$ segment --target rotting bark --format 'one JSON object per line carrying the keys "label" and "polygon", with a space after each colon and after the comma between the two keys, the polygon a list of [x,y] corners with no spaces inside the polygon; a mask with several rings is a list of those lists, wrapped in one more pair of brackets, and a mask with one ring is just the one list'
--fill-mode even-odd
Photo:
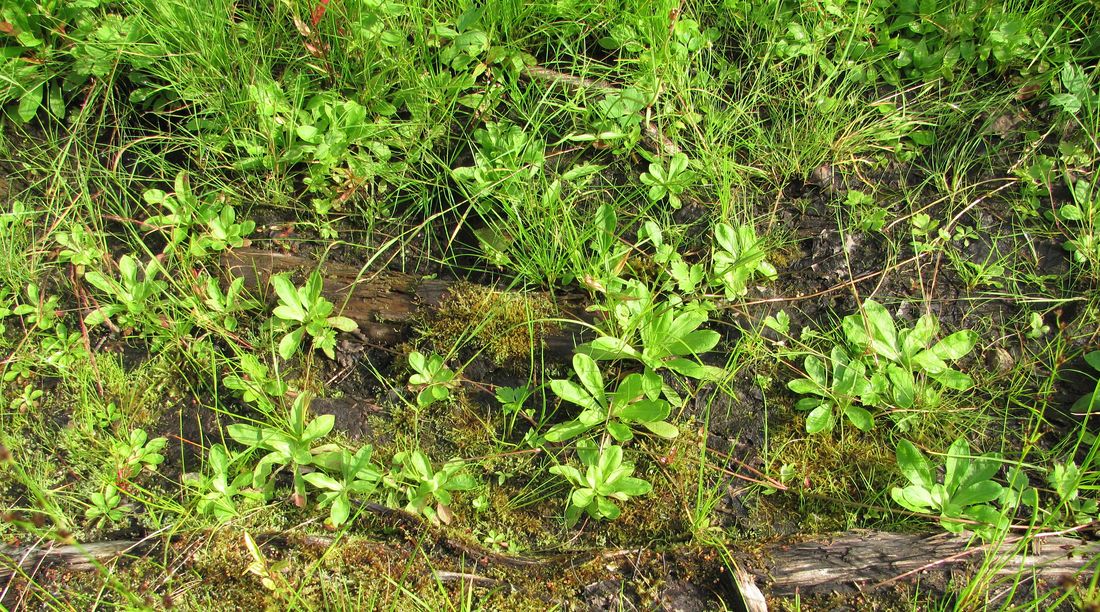
{"label": "rotting bark", "polygon": [[[1055,534],[1046,534],[1029,538],[1010,538],[998,545],[972,545],[966,535],[937,534],[932,536],[871,531],[852,531],[797,543],[781,542],[765,543],[750,554],[735,555],[738,566],[747,569],[737,575],[740,590],[746,595],[762,592],[769,598],[828,593],[865,593],[925,577],[928,572],[969,571],[977,564],[987,563],[993,575],[1022,574],[1052,583],[1093,570],[1100,559],[1100,542],[1090,542]],[[491,568],[506,582],[510,572],[554,571],[595,561],[603,566],[607,559],[624,557],[624,550],[593,550],[563,551],[548,555],[509,555],[462,541],[410,514],[369,503],[363,507],[371,514],[404,530],[425,533],[445,550],[474,564],[467,566],[476,572],[479,567]],[[125,557],[147,553],[161,542],[156,536],[136,541],[112,541],[64,545],[45,544],[16,547],[0,545],[0,580],[7,580],[15,574],[31,574],[48,567],[83,572]],[[280,541],[280,546],[293,545],[329,546],[335,540],[324,536],[290,537],[274,534],[256,539]],[[761,597],[749,601],[749,610],[764,610]],[[674,548],[653,554],[676,554]],[[626,557],[640,553],[632,549]]]}
{"label": "rotting bark", "polygon": [[1028,538],[1009,538],[999,544],[971,545],[969,536],[943,533],[932,536],[871,531],[850,531],[824,539],[809,540],[795,544],[767,547],[762,552],[764,563],[760,574],[763,590],[773,596],[788,596],[797,593],[867,591],[918,578],[927,572],[964,570],[974,564],[986,562],[996,575],[1028,574],[1052,581],[1075,575],[1100,560],[1100,542],[1075,539],[1063,535],[1049,534]]}
{"label": "rotting bark", "polygon": [[[355,321],[359,326],[359,331],[369,342],[391,346],[407,338],[410,326],[421,320],[432,310],[443,304],[458,281],[436,279],[389,271],[367,273],[354,266],[328,262],[320,264],[323,281],[323,295],[334,303],[339,314]],[[303,277],[318,267],[318,263],[309,257],[251,248],[241,248],[226,253],[222,258],[229,277],[243,277],[248,288],[253,291],[266,291],[272,274],[287,273]],[[544,338],[545,348],[550,355],[561,355],[567,360],[583,332],[582,326],[565,326],[556,334]],[[592,316],[584,311],[584,299],[578,295],[555,296],[553,302],[565,317],[591,321]],[[495,290],[486,286],[486,291]]]}

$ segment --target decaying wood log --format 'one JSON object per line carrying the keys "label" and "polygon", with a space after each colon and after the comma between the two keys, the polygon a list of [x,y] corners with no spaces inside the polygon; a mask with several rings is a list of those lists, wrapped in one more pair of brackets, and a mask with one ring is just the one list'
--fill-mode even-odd
{"label": "decaying wood log", "polygon": [[941,534],[930,536],[872,531],[851,531],[825,539],[810,540],[796,544],[766,548],[763,553],[764,565],[759,573],[763,591],[774,596],[786,596],[801,593],[866,590],[884,587],[902,581],[910,581],[929,571],[961,570],[986,561],[996,575],[1009,575],[1022,572],[1053,581],[1094,569],[1100,557],[1100,542],[1089,542],[1053,534],[1024,539],[1010,537],[1000,544],[968,546],[970,539],[964,535]]}
{"label": "decaying wood log", "polygon": [[[994,575],[1025,574],[1054,584],[1065,578],[1093,572],[1100,561],[1100,542],[1089,542],[1051,533],[1030,538],[1011,538],[998,545],[972,544],[967,536],[946,534],[930,536],[872,531],[853,531],[792,544],[779,542],[758,546],[754,552],[740,555],[738,565],[749,570],[736,576],[742,593],[762,592],[771,598],[824,593],[869,592],[901,582],[912,582],[935,570],[967,572],[984,562]],[[111,541],[75,545],[7,547],[0,544],[0,580],[6,580],[16,573],[32,574],[43,567],[61,567],[70,571],[81,571],[108,564],[126,555],[138,555],[156,545],[155,537],[137,541]],[[452,551],[494,568],[507,579],[508,572],[527,572],[607,558],[622,551],[591,551],[561,552],[546,556],[509,555],[467,544],[452,544]],[[324,546],[332,543],[332,539],[311,535],[310,544]],[[759,596],[749,608],[756,610],[765,609]],[[411,516],[402,520],[419,525],[420,519]],[[385,509],[377,514],[401,514],[401,511]],[[273,535],[284,543],[291,541]],[[454,540],[444,534],[441,539]]]}
{"label": "decaying wood log", "polygon": [[[409,327],[442,305],[462,282],[429,278],[389,271],[368,274],[356,266],[327,262],[321,265],[324,296],[334,303],[339,314],[354,320],[359,326],[359,332],[371,341],[383,345],[392,345],[407,338]],[[303,277],[318,267],[318,262],[307,257],[251,248],[240,248],[226,253],[222,259],[229,277],[243,277],[247,287],[254,291],[266,291],[273,274],[290,273]],[[581,326],[567,327],[544,339],[547,349],[552,355],[559,352],[568,357],[583,330]],[[584,311],[584,300],[580,295],[555,296],[553,302],[565,317],[591,321],[592,316]],[[523,295],[541,299],[550,299],[545,294],[528,292]],[[485,286],[484,291],[496,291]]]}

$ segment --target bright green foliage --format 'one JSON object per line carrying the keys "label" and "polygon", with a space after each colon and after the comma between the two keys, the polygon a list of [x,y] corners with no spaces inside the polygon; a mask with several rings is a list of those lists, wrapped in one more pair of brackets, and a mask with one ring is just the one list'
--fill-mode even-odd
{"label": "bright green foliage", "polygon": [[124,327],[139,327],[143,324],[158,325],[153,320],[154,310],[159,303],[162,294],[168,286],[167,282],[156,278],[162,269],[157,259],[152,258],[143,266],[132,256],[128,254],[121,257],[118,264],[119,279],[109,277],[97,270],[88,270],[85,275],[85,280],[112,301],[104,303],[85,317],[85,325],[92,326],[103,323],[109,319]]}
{"label": "bright green foliage", "polygon": [[266,425],[256,426],[238,423],[227,426],[227,433],[237,442],[249,448],[270,451],[257,462],[253,472],[253,486],[270,494],[274,487],[273,473],[292,466],[296,504],[305,505],[305,488],[301,467],[313,465],[315,456],[336,450],[332,445],[315,446],[316,442],[328,435],[334,426],[335,420],[334,415],[320,415],[312,419],[308,418],[308,408],[312,398],[308,393],[301,393],[294,401],[286,425],[279,427]]}
{"label": "bright green foliage", "polygon": [[415,373],[409,377],[409,384],[412,389],[419,390],[417,394],[417,405],[422,408],[446,399],[450,396],[451,389],[457,384],[457,374],[445,365],[442,357],[434,354],[429,358],[417,351],[409,353],[409,363]]}
{"label": "bright green foliage", "polygon": [[[1098,386],[1090,393],[1084,395],[1076,400],[1072,407],[1072,411],[1077,414],[1084,415],[1090,414],[1100,408],[1100,381],[1098,381]],[[1096,372],[1100,372],[1100,351],[1091,351],[1084,356],[1086,363],[1093,368]]]}
{"label": "bright green foliage", "polygon": [[689,168],[689,159],[684,153],[677,153],[670,159],[667,167],[659,161],[651,163],[647,172],[641,174],[640,178],[641,182],[649,187],[648,195],[651,201],[658,202],[667,197],[669,204],[675,209],[679,209],[681,205],[680,195],[695,181],[695,175]]}
{"label": "bright green foliage", "polygon": [[101,527],[105,523],[117,523],[131,510],[122,504],[121,496],[116,486],[109,484],[100,492],[92,492],[89,497],[90,506],[85,511],[85,517],[93,520],[96,527]]}
{"label": "bright green foliage", "polygon": [[648,370],[643,374],[635,373],[627,375],[612,393],[605,393],[604,381],[597,362],[586,354],[578,353],[573,356],[573,366],[580,384],[567,380],[557,379],[550,382],[552,391],[565,401],[581,406],[583,410],[575,419],[554,426],[544,435],[548,441],[557,442],[576,437],[602,424],[613,438],[623,443],[633,438],[632,428],[640,426],[661,437],[674,438],[679,434],[677,428],[665,420],[670,412],[670,403],[661,397],[663,383],[660,376]]}
{"label": "bright green foliage", "polygon": [[717,223],[714,229],[714,239],[713,268],[711,284],[722,288],[729,300],[745,295],[750,281],[757,276],[773,281],[777,275],[776,268],[766,261],[766,251],[762,242],[757,236],[751,224],[733,226],[725,223]]}
{"label": "bright green foliage", "polygon": [[382,477],[380,470],[371,461],[372,446],[365,445],[353,454],[347,450],[343,449],[320,454],[314,459],[314,464],[324,470],[305,474],[304,478],[309,484],[322,491],[319,506],[330,508],[329,523],[334,526],[339,526],[345,523],[350,515],[352,504],[351,497],[355,495],[368,496],[373,493]]}
{"label": "bright green foliage", "polygon": [[57,320],[58,297],[53,295],[49,296],[44,295],[36,283],[31,282],[26,285],[25,292],[26,302],[18,305],[12,310],[12,314],[23,317],[25,323],[38,329],[45,330],[51,329]]}
{"label": "bright green foliage", "polygon": [[652,485],[644,479],[633,477],[634,464],[623,460],[623,449],[619,446],[598,447],[588,439],[577,444],[577,454],[586,469],[583,475],[578,469],[564,464],[551,467],[549,471],[566,479],[573,487],[569,496],[565,512],[566,526],[574,526],[584,511],[593,519],[615,520],[622,511],[614,501],[626,502],[631,498],[647,494],[652,490]]}
{"label": "bright green foliage", "polygon": [[311,337],[314,348],[319,348],[331,359],[335,359],[336,330],[350,332],[358,329],[358,324],[349,318],[341,316],[330,316],[334,308],[333,304],[322,295],[323,282],[319,272],[314,270],[303,287],[296,289],[285,273],[271,276],[271,283],[279,298],[279,303],[275,308],[273,313],[277,321],[283,329],[289,329],[279,342],[278,353],[285,360],[290,359],[297,351],[306,333]]}
{"label": "bright green foliage", "polygon": [[947,362],[957,360],[969,354],[977,342],[977,334],[970,330],[962,330],[933,343],[939,327],[937,318],[930,314],[922,315],[913,328],[897,328],[892,318],[885,308],[873,300],[867,299],[862,308],[862,313],[849,315],[843,319],[842,325],[849,344],[866,358],[878,359],[872,375],[874,390],[882,394],[894,405],[901,408],[911,408],[920,400],[926,405],[936,405],[939,396],[920,379],[927,377],[947,388],[964,391],[973,385],[972,379],[967,375],[948,366]]}
{"label": "bright green foliage", "polygon": [[[940,387],[964,391],[974,384],[969,376],[948,366],[948,362],[962,358],[972,350],[977,340],[977,334],[969,330],[958,331],[934,343],[939,327],[937,318],[929,314],[922,315],[913,328],[898,329],[893,319],[882,305],[868,298],[862,308],[862,312],[845,317],[841,324],[848,344],[833,345],[828,360],[809,354],[804,361],[806,377],[790,381],[787,386],[795,393],[814,396],[798,400],[795,408],[811,411],[806,419],[809,434],[833,430],[836,413],[844,414],[857,428],[866,431],[873,427],[873,416],[869,409],[886,406],[903,409],[936,407],[941,400]],[[903,416],[898,421],[900,427],[909,426]]]}
{"label": "bright green foliage", "polygon": [[131,431],[127,438],[115,441],[112,451],[116,461],[117,467],[116,473],[120,479],[127,480],[134,477],[143,470],[150,471],[156,471],[158,467],[166,459],[162,453],[167,443],[166,438],[160,437],[149,439],[148,434],[141,428]]}
{"label": "bright green foliage", "polygon": [[905,488],[893,487],[891,496],[897,504],[915,512],[940,514],[940,525],[954,534],[969,527],[988,538],[1008,527],[1009,518],[989,504],[1002,496],[1002,486],[991,479],[1000,469],[1000,457],[994,453],[972,458],[967,440],[960,438],[950,446],[945,463],[945,476],[942,483],[933,478],[933,466],[913,444],[905,440],[899,442],[896,453],[898,467],[911,484]]}
{"label": "bright green foliage", "polygon": [[14,116],[23,122],[30,122],[42,108],[55,118],[64,119],[69,98],[85,87],[90,79],[107,77],[118,68],[124,46],[137,42],[140,35],[125,18],[98,9],[113,4],[106,0],[6,0],[0,7],[0,22],[4,27],[0,34],[0,72],[5,76],[0,82],[0,106],[17,100]]}
{"label": "bright green foliage", "polygon": [[474,202],[479,203],[479,208],[486,213],[490,210],[490,204],[481,201],[485,197],[507,198],[522,193],[530,181],[538,175],[542,169],[544,144],[524,131],[521,127],[512,124],[488,122],[485,127],[474,132],[474,141],[478,144],[474,157],[475,166],[456,168],[453,172],[454,177],[467,185]]}
{"label": "bright green foliage", "polygon": [[94,268],[100,266],[105,253],[96,237],[83,226],[73,224],[68,232],[59,231],[53,237],[62,248],[59,252],[57,259],[59,263],[68,262],[76,268],[78,275],[83,275],[88,266]]}
{"label": "bright green foliage", "polygon": [[1085,475],[1074,461],[1064,463],[1056,463],[1047,475],[1047,482],[1057,495],[1060,508],[1069,519],[1070,523],[1076,525],[1088,524],[1096,520],[1100,512],[1100,506],[1095,498],[1086,498],[1081,496],[1082,480]]}
{"label": "bright green foliage", "polygon": [[246,237],[254,231],[256,225],[252,220],[237,221],[235,208],[230,203],[222,203],[216,198],[209,201],[200,200],[191,189],[189,178],[186,172],[181,171],[175,178],[175,193],[169,194],[156,188],[144,191],[144,198],[147,203],[165,208],[166,213],[150,217],[146,222],[169,230],[169,246],[166,251],[171,251],[184,242],[189,241],[189,254],[201,258],[209,253],[247,245]]}
{"label": "bright green foliage", "polygon": [[1073,185],[1072,191],[1073,203],[1064,205],[1058,208],[1057,215],[1069,237],[1063,246],[1073,254],[1074,261],[1084,266],[1087,274],[1100,277],[1100,189],[1094,189],[1091,182],[1084,180],[1078,180]]}
{"label": "bright green foliage", "polygon": [[454,458],[436,472],[427,456],[419,450],[397,452],[394,456],[391,468],[384,478],[384,484],[389,490],[387,505],[397,508],[399,498],[404,497],[406,511],[423,515],[434,523],[449,523],[451,519],[452,492],[469,490],[476,486],[476,482],[469,474],[460,473],[465,466],[464,462]]}
{"label": "bright green foliage", "polygon": [[244,291],[244,277],[235,278],[223,293],[220,282],[212,276],[206,276],[203,285],[205,296],[193,296],[188,298],[187,302],[200,325],[218,327],[230,332],[236,331],[238,327],[238,320],[237,316],[259,308],[260,304],[257,300],[247,296]]}
{"label": "bright green foliage", "polygon": [[197,504],[198,511],[204,515],[215,517],[218,521],[227,521],[240,515],[239,501],[243,500],[248,501],[259,501],[263,499],[263,494],[252,487],[253,481],[253,474],[251,470],[243,471],[238,469],[239,461],[222,444],[214,444],[209,450],[206,467],[212,474],[202,474],[197,483],[197,488],[200,498]]}
{"label": "bright green foliage", "polygon": [[859,403],[872,392],[872,385],[867,376],[867,367],[860,361],[851,359],[845,349],[835,345],[830,353],[831,373],[819,356],[809,355],[805,358],[804,367],[807,377],[793,380],[788,383],[790,390],[799,394],[813,396],[800,399],[794,406],[801,410],[810,410],[806,420],[807,432],[812,434],[831,431],[834,427],[837,414],[844,414],[859,430],[868,431],[873,427],[873,415]]}
{"label": "bright green foliage", "polygon": [[651,370],[668,369],[688,377],[704,380],[719,379],[724,373],[721,369],[701,364],[697,357],[715,348],[721,337],[716,331],[699,329],[709,318],[706,306],[698,302],[683,304],[676,301],[658,302],[650,291],[638,281],[626,281],[619,286],[612,307],[616,328],[602,330],[602,335],[594,341],[578,346],[577,350],[597,360],[628,359],[639,361]]}
{"label": "bright green foliage", "polygon": [[239,366],[234,373],[228,375],[223,379],[223,383],[226,387],[239,392],[244,401],[253,404],[266,413],[271,413],[275,407],[275,399],[284,396],[288,389],[287,384],[279,376],[271,377],[267,366],[261,363],[257,357],[250,353],[243,353],[239,359]]}

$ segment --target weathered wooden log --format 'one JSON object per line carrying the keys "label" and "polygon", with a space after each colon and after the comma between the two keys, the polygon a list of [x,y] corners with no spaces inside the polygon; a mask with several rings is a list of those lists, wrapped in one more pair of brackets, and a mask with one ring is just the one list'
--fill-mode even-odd
{"label": "weathered wooden log", "polygon": [[[1100,560],[1100,542],[1090,542],[1054,534],[1025,538],[1010,538],[999,544],[974,544],[967,536],[946,534],[927,536],[876,531],[853,531],[794,543],[774,542],[738,557],[738,565],[746,569],[735,578],[753,610],[762,610],[762,597],[751,598],[751,593],[762,593],[771,598],[829,593],[869,592],[903,582],[912,582],[932,572],[970,572],[982,563],[994,575],[1024,574],[1053,584],[1084,572],[1091,573]],[[57,567],[74,572],[112,563],[125,555],[137,555],[157,544],[155,537],[139,541],[110,541],[75,545],[0,546],[0,581],[17,574],[31,574],[44,567]],[[621,556],[622,551],[575,551],[543,556],[506,555],[443,536],[439,538],[455,553],[496,568],[506,580],[509,571],[526,572]],[[331,543],[330,538],[311,536],[310,544],[325,546]],[[403,521],[416,525],[420,520],[410,517]],[[402,513],[387,509],[378,513]],[[675,554],[671,549],[662,553]]]}
{"label": "weathered wooden log", "polygon": [[941,534],[929,536],[872,531],[852,531],[821,539],[815,539],[793,544],[766,547],[762,553],[764,562],[757,573],[762,591],[772,596],[786,596],[803,593],[867,591],[888,586],[901,581],[911,581],[931,571],[962,571],[984,562],[995,575],[1009,575],[1021,572],[1051,581],[1073,576],[1100,560],[1100,542],[1088,542],[1059,535],[1043,536],[1025,539],[1009,538],[1000,544],[972,545],[969,538],[963,535]]}

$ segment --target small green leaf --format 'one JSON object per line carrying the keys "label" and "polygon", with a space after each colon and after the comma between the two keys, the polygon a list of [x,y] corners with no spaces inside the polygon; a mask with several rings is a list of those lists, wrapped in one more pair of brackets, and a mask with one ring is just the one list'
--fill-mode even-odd
{"label": "small green leaf", "polygon": [[597,400],[602,405],[605,392],[603,378],[599,366],[594,359],[582,353],[576,353],[573,358],[573,365],[579,379],[591,396]]}
{"label": "small green leaf", "polygon": [[304,326],[299,328],[285,335],[281,340],[278,346],[279,355],[284,360],[289,360],[295,353],[298,349],[305,332]]}
{"label": "small green leaf", "polygon": [[934,483],[931,472],[931,465],[921,452],[910,442],[903,439],[898,445],[896,451],[897,463],[901,472],[912,484],[925,489],[931,489]]}
{"label": "small green leaf", "polygon": [[870,412],[861,406],[853,405],[849,405],[844,409],[845,414],[852,423],[859,429],[864,432],[869,431],[873,428],[874,424],[873,417]]}
{"label": "small green leaf", "polygon": [[812,434],[831,431],[834,426],[834,418],[831,404],[820,404],[808,414],[806,419],[807,433]]}
{"label": "small green leaf", "polygon": [[678,436],[679,432],[678,428],[674,425],[666,421],[660,420],[662,421],[648,421],[642,422],[642,426],[647,429],[652,433],[660,437],[667,439],[672,439]]}
{"label": "small green leaf", "polygon": [[943,360],[954,360],[959,359],[968,354],[975,347],[978,338],[977,333],[971,330],[963,330],[945,337],[930,349]]}

